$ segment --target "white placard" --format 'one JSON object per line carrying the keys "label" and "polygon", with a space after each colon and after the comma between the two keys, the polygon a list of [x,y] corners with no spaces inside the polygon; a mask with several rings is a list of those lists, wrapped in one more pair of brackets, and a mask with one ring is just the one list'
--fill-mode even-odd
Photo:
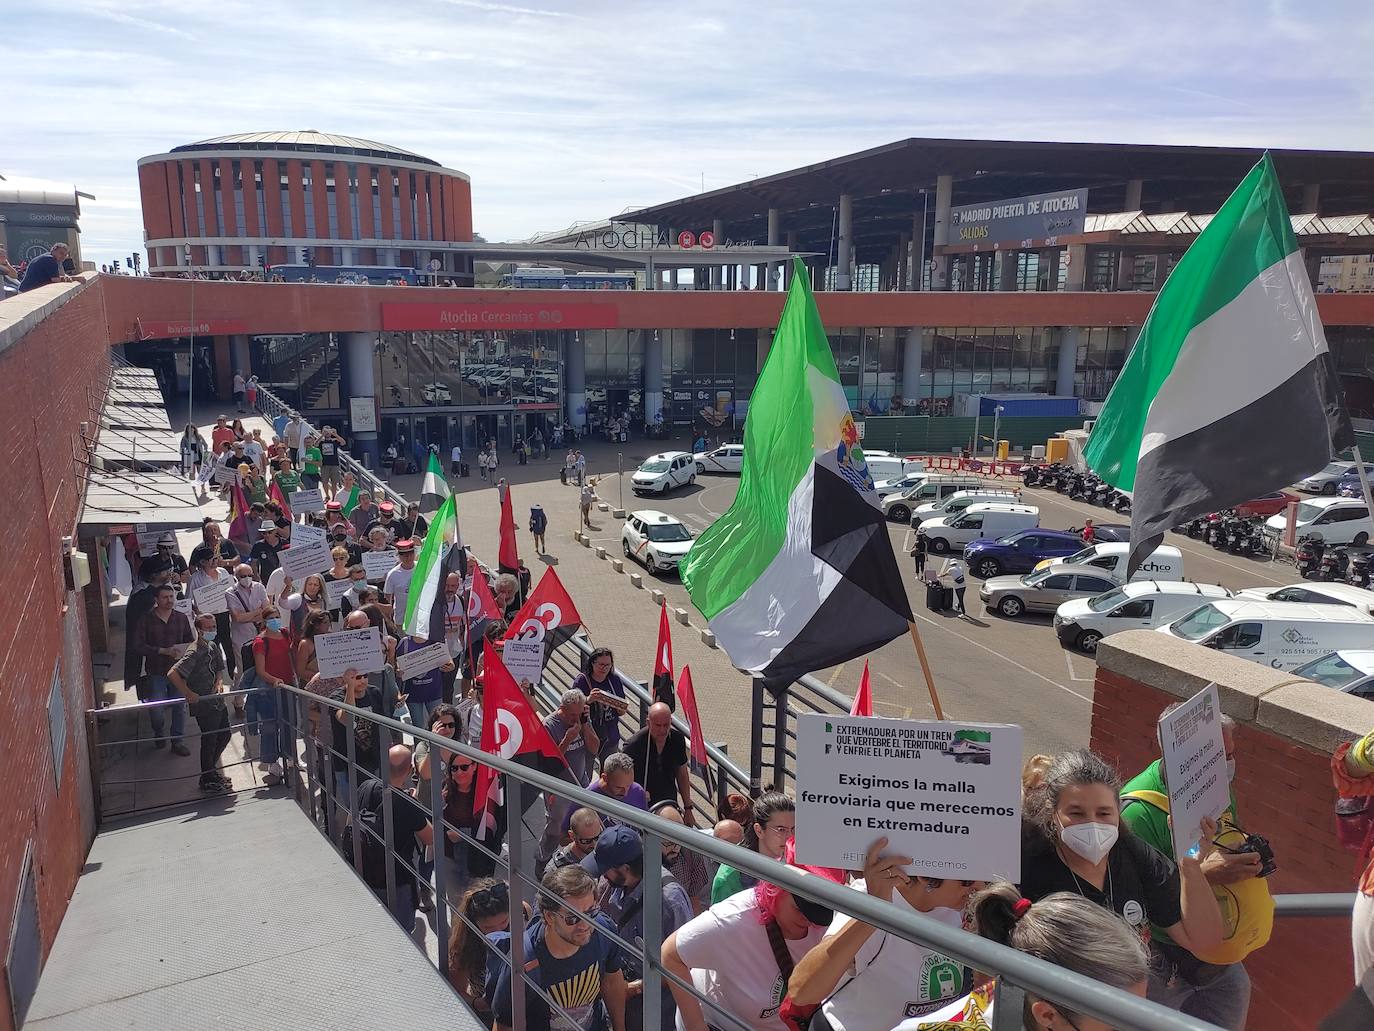
{"label": "white placard", "polygon": [[340,580],[325,580],[325,589],[327,608],[336,609],[340,608],[342,598],[352,587],[352,579],[347,578]]}
{"label": "white placard", "polygon": [[363,552],[362,557],[362,564],[370,581],[383,581],[390,570],[399,564],[398,554],[395,549],[388,549],[378,552]]}
{"label": "white placard", "polygon": [[291,540],[292,546],[307,544],[325,543],[327,539],[326,531],[321,527],[304,524],[294,524],[291,529]]}
{"label": "white placard", "polygon": [[186,598],[175,600],[173,605],[174,611],[182,613],[189,619],[194,620],[192,599]]}
{"label": "white placard", "polygon": [[196,609],[203,614],[216,614],[228,611],[227,602],[227,594],[233,582],[233,577],[226,576],[214,582],[197,587],[192,591],[192,595]]}
{"label": "white placard", "polygon": [[341,630],[315,636],[314,641],[320,676],[339,677],[350,667],[363,674],[378,671],[385,667],[385,656],[382,651],[379,631],[375,626],[362,630]]}
{"label": "white placard", "polygon": [[932,877],[1020,881],[1022,728],[1013,725],[885,719],[816,714],[797,718],[796,846],[798,863],[861,870],[867,848],[879,837],[889,838],[887,853],[913,857],[907,872]]}
{"label": "white placard", "polygon": [[450,657],[445,641],[438,641],[430,645],[397,655],[397,675],[403,681],[423,675],[450,662]]}
{"label": "white placard", "polygon": [[1230,790],[1221,722],[1222,712],[1214,682],[1158,722],[1163,771],[1168,787],[1173,845],[1176,858],[1181,858],[1200,841],[1202,819],[1217,819],[1230,804]]}
{"label": "white placard", "polygon": [[325,506],[322,490],[318,488],[293,491],[288,497],[288,503],[293,514],[324,512]]}
{"label": "white placard", "polygon": [[301,545],[293,542],[291,546],[279,553],[278,558],[281,568],[300,588],[305,577],[311,574],[323,572],[333,566],[327,543],[321,542]]}
{"label": "white placard", "polygon": [[374,396],[350,397],[350,428],[352,433],[377,431],[375,400]]}
{"label": "white placard", "polygon": [[507,639],[504,643],[501,655],[501,660],[517,683],[539,684],[544,663],[544,642],[539,640]]}
{"label": "white placard", "polygon": [[144,558],[157,556],[157,542],[162,535],[163,531],[150,531],[148,532],[138,532],[137,537],[140,556]]}
{"label": "white placard", "polygon": [[212,475],[213,481],[218,485],[227,486],[237,482],[237,471],[227,465],[217,465],[214,469]]}

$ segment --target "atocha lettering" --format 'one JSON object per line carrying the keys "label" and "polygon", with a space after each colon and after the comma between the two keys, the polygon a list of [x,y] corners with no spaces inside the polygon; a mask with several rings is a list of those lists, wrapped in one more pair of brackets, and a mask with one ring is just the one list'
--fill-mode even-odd
{"label": "atocha lettering", "polygon": [[563,320],[563,313],[557,310],[543,309],[483,309],[479,310],[445,311],[440,313],[439,320],[442,326],[498,326],[505,327],[516,326],[559,325]]}
{"label": "atocha lettering", "polygon": [[[613,223],[606,229],[579,232],[572,243],[575,249],[623,250],[646,250],[676,248],[676,237],[670,237],[666,230],[641,225]],[[756,245],[754,240],[727,240],[715,242],[714,249],[749,247]]]}

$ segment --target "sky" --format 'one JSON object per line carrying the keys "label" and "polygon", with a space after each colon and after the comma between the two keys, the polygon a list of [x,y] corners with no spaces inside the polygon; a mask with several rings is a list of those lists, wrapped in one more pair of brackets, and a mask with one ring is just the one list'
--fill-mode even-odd
{"label": "sky", "polygon": [[0,52],[10,95],[0,110],[0,174],[69,182],[98,199],[82,202],[83,257],[100,263],[135,250],[142,239],[135,162],[181,144],[235,132],[308,129],[365,137],[423,154],[471,175],[475,230],[489,241],[514,240],[913,136],[1374,150],[1374,77],[1369,74],[1374,17],[1366,2],[1158,0],[1149,5],[1058,0],[986,3],[872,2],[861,5],[694,0],[688,4],[472,0],[294,0],[278,4],[241,0],[44,0],[3,6]]}

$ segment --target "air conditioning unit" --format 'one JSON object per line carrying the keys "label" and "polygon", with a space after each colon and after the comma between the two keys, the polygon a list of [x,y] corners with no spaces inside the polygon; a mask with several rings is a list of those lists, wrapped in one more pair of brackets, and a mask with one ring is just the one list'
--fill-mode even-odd
{"label": "air conditioning unit", "polygon": [[1086,420],[1083,424],[1083,432],[1091,433],[1096,420]]}

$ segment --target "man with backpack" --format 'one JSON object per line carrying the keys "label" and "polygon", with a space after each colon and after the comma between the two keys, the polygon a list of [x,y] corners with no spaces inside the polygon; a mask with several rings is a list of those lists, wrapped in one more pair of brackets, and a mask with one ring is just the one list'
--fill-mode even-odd
{"label": "man with backpack", "polygon": [[[383,902],[408,934],[423,942],[425,922],[415,920],[418,901],[415,871],[419,864],[416,845],[427,848],[434,844],[434,832],[426,810],[406,791],[412,772],[412,752],[405,744],[396,744],[388,750],[385,785],[380,778],[368,778],[359,785],[355,822],[344,831],[344,853],[351,858],[354,835],[362,835],[358,840],[361,862],[358,872]],[[391,798],[391,816],[395,896],[388,904],[385,844],[385,803],[389,787]]]}
{"label": "man with backpack", "polygon": [[529,529],[534,538],[536,553],[541,555],[545,553],[545,535],[547,528],[547,517],[541,506],[537,504],[531,507]]}
{"label": "man with backpack", "polygon": [[[1233,795],[1231,804],[1218,820],[1217,847],[1201,861],[1202,871],[1217,895],[1228,933],[1217,951],[1196,957],[1173,942],[1163,929],[1151,926],[1154,951],[1165,959],[1161,969],[1151,972],[1147,997],[1189,1015],[1224,1028],[1244,1029],[1252,987],[1242,962],[1245,954],[1267,943],[1273,920],[1273,902],[1261,873],[1262,861],[1258,853],[1233,851],[1245,843],[1246,833],[1240,829]],[[1170,827],[1168,791],[1161,760],[1157,759],[1123,786],[1121,820],[1135,835],[1171,858],[1174,853]],[[1229,779],[1235,780],[1234,719],[1222,715],[1222,731]],[[1184,703],[1179,702],[1163,710],[1165,716]]]}

